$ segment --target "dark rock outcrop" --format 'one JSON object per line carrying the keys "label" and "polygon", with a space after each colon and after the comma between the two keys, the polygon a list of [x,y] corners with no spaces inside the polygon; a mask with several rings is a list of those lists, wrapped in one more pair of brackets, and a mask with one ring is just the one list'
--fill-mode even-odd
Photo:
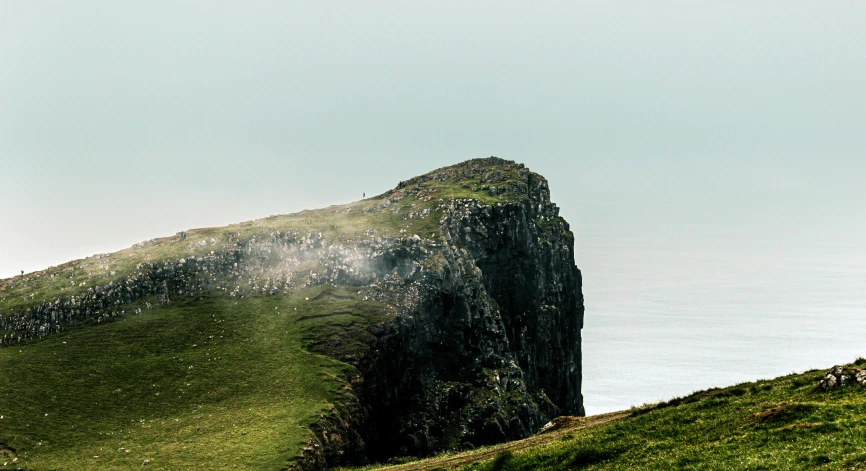
{"label": "dark rock outcrop", "polygon": [[858,369],[850,366],[845,366],[837,365],[827,371],[825,375],[818,384],[817,388],[821,390],[827,391],[855,384],[866,387],[866,368],[862,369]]}
{"label": "dark rock outcrop", "polygon": [[526,182],[529,197],[515,204],[483,205],[474,200],[458,201],[449,207],[441,222],[446,242],[435,256],[438,262],[419,279],[419,298],[411,310],[382,329],[372,354],[360,367],[366,380],[362,400],[370,410],[365,432],[367,452],[372,459],[385,459],[395,454],[421,456],[440,450],[488,444],[528,436],[558,414],[584,415],[580,386],[581,377],[580,332],[584,314],[580,272],[574,265],[572,236],[549,200],[546,182],[533,175]]}

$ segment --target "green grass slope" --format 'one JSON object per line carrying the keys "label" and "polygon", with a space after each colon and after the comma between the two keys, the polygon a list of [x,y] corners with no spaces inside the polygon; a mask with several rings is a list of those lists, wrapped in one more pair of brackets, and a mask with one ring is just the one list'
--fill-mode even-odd
{"label": "green grass slope", "polygon": [[279,469],[304,445],[311,422],[340,400],[341,380],[347,365],[305,349],[305,338],[327,325],[344,333],[382,320],[379,306],[355,298],[351,292],[322,286],[298,290],[290,296],[233,299],[223,296],[205,295],[157,308],[142,316],[128,316],[107,324],[72,329],[34,343],[0,349],[0,432],[8,449],[0,459],[0,467],[34,469],[131,469],[150,459],[149,469]]}
{"label": "green grass slope", "polygon": [[[396,471],[450,469],[465,471],[594,470],[648,469],[653,470],[798,470],[802,469],[855,470],[866,469],[866,389],[856,384],[827,392],[815,388],[825,372],[818,370],[767,380],[698,392],[686,397],[617,413],[571,420],[562,428],[521,441],[399,465],[376,468]],[[854,364],[866,368],[866,360],[860,359]]]}

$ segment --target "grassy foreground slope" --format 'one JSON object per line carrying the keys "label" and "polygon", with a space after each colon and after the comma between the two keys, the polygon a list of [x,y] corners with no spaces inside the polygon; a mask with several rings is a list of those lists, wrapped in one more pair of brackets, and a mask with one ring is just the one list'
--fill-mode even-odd
{"label": "grassy foreground slope", "polygon": [[[296,290],[292,295],[232,299],[225,296],[204,295],[153,309],[145,315],[124,317],[108,324],[70,329],[34,343],[0,349],[0,433],[4,436],[6,452],[0,452],[0,467],[34,469],[132,469],[149,460],[149,469],[279,469],[304,445],[311,420],[340,400],[340,379],[347,365],[304,349],[304,338],[327,322],[331,328],[342,326],[347,330],[381,320],[377,305],[357,299],[348,291],[322,286]],[[336,310],[347,314],[329,317],[313,317]]]}
{"label": "grassy foreground slope", "polygon": [[[825,372],[816,370],[773,379],[698,392],[686,397],[622,412],[569,420],[562,428],[511,443],[399,465],[377,468],[397,471],[449,469],[486,471],[563,470],[569,469],[604,470],[642,469],[727,470],[866,469],[866,390],[855,384],[828,393],[815,388]],[[860,359],[854,364],[866,366],[866,360]]]}

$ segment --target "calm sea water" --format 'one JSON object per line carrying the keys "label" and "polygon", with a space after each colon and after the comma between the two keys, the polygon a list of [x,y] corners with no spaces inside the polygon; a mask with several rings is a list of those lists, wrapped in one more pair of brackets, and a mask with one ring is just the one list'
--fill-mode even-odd
{"label": "calm sea water", "polygon": [[667,237],[617,234],[579,234],[578,239],[578,266],[583,270],[586,314],[583,336],[583,390],[587,414],[596,414],[688,394],[693,391],[850,362],[866,353],[866,239],[859,227],[846,230],[756,234],[745,231],[672,231]]}

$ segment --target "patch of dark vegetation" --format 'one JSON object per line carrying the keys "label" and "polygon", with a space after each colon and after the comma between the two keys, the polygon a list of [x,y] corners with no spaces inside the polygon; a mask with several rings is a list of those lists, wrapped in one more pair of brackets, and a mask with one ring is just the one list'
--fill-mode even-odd
{"label": "patch of dark vegetation", "polygon": [[866,453],[862,452],[857,453],[853,456],[848,457],[844,462],[844,467],[852,469],[866,469]]}
{"label": "patch of dark vegetation", "polygon": [[419,459],[414,456],[404,456],[400,457],[395,457],[389,460],[388,460],[387,464],[392,465],[396,465],[410,463]]}
{"label": "patch of dark vegetation", "polygon": [[773,385],[769,383],[757,383],[752,385],[748,388],[748,392],[752,394],[756,394],[762,391],[770,391],[773,387]]}
{"label": "patch of dark vegetation", "polygon": [[632,417],[648,413],[657,410],[689,404],[708,399],[713,399],[702,407],[706,408],[713,407],[722,403],[727,398],[742,396],[749,392],[746,388],[740,385],[736,385],[728,388],[712,388],[707,390],[696,392],[688,396],[682,397],[676,397],[668,401],[650,405],[635,409],[631,413]]}
{"label": "patch of dark vegetation", "polygon": [[624,453],[627,449],[616,447],[601,446],[597,447],[581,447],[568,454],[563,461],[571,467],[576,467],[587,466],[599,463],[613,459]]}
{"label": "patch of dark vegetation", "polygon": [[506,451],[499,455],[491,462],[489,470],[492,471],[501,471],[505,470],[507,465],[513,459],[513,455],[511,451]]}
{"label": "patch of dark vegetation", "polygon": [[336,299],[344,299],[342,300],[350,299],[354,298],[351,296],[339,295],[334,293],[330,291],[323,291],[316,296],[311,299],[314,300],[319,300],[328,297]]}
{"label": "patch of dark vegetation", "polygon": [[784,427],[780,430],[787,432],[796,433],[823,434],[834,433],[843,430],[840,426],[834,423],[822,422],[809,422],[805,423],[798,423]]}
{"label": "patch of dark vegetation", "polygon": [[695,465],[699,464],[702,460],[698,458],[693,456],[689,456],[687,457],[683,457],[678,459],[675,463],[675,467],[678,469],[699,469]]}
{"label": "patch of dark vegetation", "polygon": [[695,423],[699,419],[698,415],[694,414],[682,414],[676,416],[673,418],[674,422],[682,425],[686,425]]}
{"label": "patch of dark vegetation", "polygon": [[547,469],[578,469],[607,462],[615,459],[627,451],[627,448],[603,443],[592,443],[566,449],[561,455],[544,457],[541,461],[530,456],[515,455],[510,451],[506,451],[501,454],[481,467],[480,471],[522,471],[540,468]]}
{"label": "patch of dark vegetation", "polygon": [[791,381],[790,385],[790,389],[794,390],[809,385],[814,385],[815,382],[819,380],[819,377],[811,375],[801,375]]}
{"label": "patch of dark vegetation", "polygon": [[16,450],[5,443],[0,441],[0,457],[15,458],[16,454]]}
{"label": "patch of dark vegetation", "polygon": [[831,463],[833,460],[826,455],[822,455],[810,456],[801,456],[797,461],[806,465],[815,465],[819,466]]}
{"label": "patch of dark vegetation", "polygon": [[704,400],[698,402],[694,407],[698,410],[704,410],[716,408],[720,406],[729,405],[729,398],[725,396],[720,396],[718,397],[710,397]]}
{"label": "patch of dark vegetation", "polygon": [[331,313],[303,316],[298,318],[298,321],[301,321],[313,319],[319,319],[326,318],[343,315],[355,316],[364,317],[360,314],[349,311],[340,311]]}
{"label": "patch of dark vegetation", "polygon": [[815,405],[798,403],[799,404],[782,404],[756,413],[752,416],[757,423],[762,424],[785,424],[800,420],[812,414],[817,408]]}
{"label": "patch of dark vegetation", "polygon": [[800,423],[790,426],[791,429],[796,430],[808,429],[820,427],[825,424],[823,424],[818,422],[814,423]]}

